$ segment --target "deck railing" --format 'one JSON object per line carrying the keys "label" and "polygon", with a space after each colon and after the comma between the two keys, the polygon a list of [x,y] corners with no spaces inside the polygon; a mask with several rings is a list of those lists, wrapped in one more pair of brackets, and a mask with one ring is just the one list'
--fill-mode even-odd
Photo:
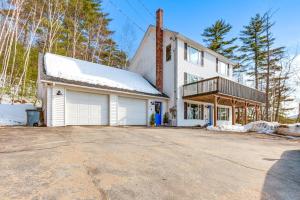
{"label": "deck railing", "polygon": [[242,99],[263,103],[265,102],[265,93],[255,89],[238,83],[231,80],[226,79],[222,77],[215,77],[207,79],[201,80],[197,82],[187,84],[183,86],[183,97],[201,95],[209,94],[218,93],[229,96],[236,97]]}

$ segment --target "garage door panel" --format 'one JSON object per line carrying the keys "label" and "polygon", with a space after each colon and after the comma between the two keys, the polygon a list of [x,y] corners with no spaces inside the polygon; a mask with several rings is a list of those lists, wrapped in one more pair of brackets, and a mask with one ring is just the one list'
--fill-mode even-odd
{"label": "garage door panel", "polygon": [[67,118],[67,125],[107,125],[108,123],[108,96],[106,95],[100,95],[88,93],[71,91],[67,91],[67,108],[66,112]]}
{"label": "garage door panel", "polygon": [[138,99],[123,97],[119,97],[118,102],[118,124],[121,125],[146,125],[146,100]]}

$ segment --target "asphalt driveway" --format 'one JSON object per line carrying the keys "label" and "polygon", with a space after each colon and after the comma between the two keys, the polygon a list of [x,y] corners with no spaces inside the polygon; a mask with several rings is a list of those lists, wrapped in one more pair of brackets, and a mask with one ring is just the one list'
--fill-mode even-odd
{"label": "asphalt driveway", "polygon": [[159,129],[135,127],[122,128],[114,127],[74,127],[52,128],[27,128],[23,127],[7,128],[0,128],[0,199],[43,199],[47,200],[58,199],[124,199],[128,200],[137,199],[149,200],[160,199],[210,199],[238,199],[278,199],[291,200],[300,199],[300,142],[274,137],[252,134],[215,133],[197,129],[179,129],[163,128]]}

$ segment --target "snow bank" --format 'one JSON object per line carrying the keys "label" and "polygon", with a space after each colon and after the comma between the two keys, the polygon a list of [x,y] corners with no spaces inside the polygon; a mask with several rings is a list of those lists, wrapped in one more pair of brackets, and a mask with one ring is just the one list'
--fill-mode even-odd
{"label": "snow bank", "polygon": [[246,130],[253,132],[255,132],[269,134],[276,132],[277,128],[281,125],[277,122],[273,122],[259,121],[255,121],[257,122],[252,122],[244,126]]}
{"label": "snow bank", "polygon": [[288,125],[288,132],[290,133],[299,134],[300,137],[300,123],[295,123],[297,124],[292,124]]}
{"label": "snow bank", "polygon": [[34,106],[31,104],[16,104],[12,105],[8,104],[0,104],[0,126],[7,125],[25,125],[26,123],[26,109],[34,109]]}
{"label": "snow bank", "polygon": [[247,132],[247,130],[243,127],[245,126],[239,125],[223,125],[219,126],[216,127],[212,126],[207,127],[208,130],[219,131],[223,131],[238,132]]}
{"label": "snow bank", "polygon": [[136,91],[154,94],[160,94],[160,92],[154,88],[151,84],[140,75],[132,72],[116,68],[93,63],[76,59],[71,58],[48,53],[46,53],[44,58],[45,64],[46,74],[50,76],[71,80],[79,81],[88,83],[118,88],[123,89]]}
{"label": "snow bank", "polygon": [[[276,131],[280,124],[276,122],[257,121],[256,122],[252,122],[244,126],[240,125],[222,125],[215,127],[211,126],[207,127],[208,130],[221,131],[241,132],[255,132],[269,134],[276,132]],[[300,127],[299,130],[300,132]]]}

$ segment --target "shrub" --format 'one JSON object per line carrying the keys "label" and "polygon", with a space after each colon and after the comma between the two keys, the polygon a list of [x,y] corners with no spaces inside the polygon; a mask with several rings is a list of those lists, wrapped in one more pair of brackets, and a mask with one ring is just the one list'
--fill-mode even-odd
{"label": "shrub", "polygon": [[153,126],[155,125],[155,116],[153,112],[150,117],[150,125]]}
{"label": "shrub", "polygon": [[167,111],[164,115],[163,119],[163,123],[166,124],[170,123],[169,122],[169,114]]}

